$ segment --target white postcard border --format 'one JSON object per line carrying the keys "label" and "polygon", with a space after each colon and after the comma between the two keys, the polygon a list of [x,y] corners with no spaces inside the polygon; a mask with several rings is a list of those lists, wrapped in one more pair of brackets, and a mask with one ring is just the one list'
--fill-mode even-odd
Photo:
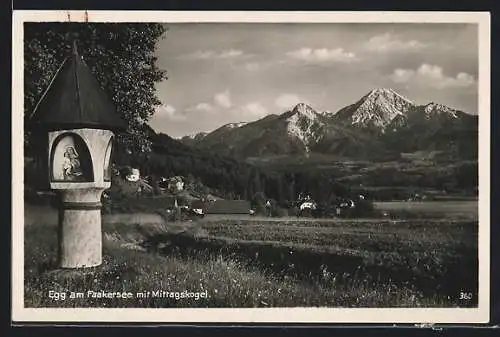
{"label": "white postcard border", "polygon": [[[170,322],[273,323],[487,323],[489,319],[490,289],[490,88],[490,14],[486,12],[288,12],[176,11],[87,11],[15,11],[13,15],[12,46],[12,190],[12,320],[16,322],[151,322],[166,323]],[[86,22],[162,22],[169,23],[192,22],[230,22],[273,23],[286,22],[309,23],[394,23],[478,23],[479,61],[478,91],[479,95],[479,215],[478,251],[479,259],[479,295],[477,308],[357,308],[353,309],[335,308],[231,308],[214,309],[184,308],[149,309],[137,308],[115,309],[91,308],[80,309],[64,308],[24,308],[24,215],[23,192],[23,81],[23,22]]]}

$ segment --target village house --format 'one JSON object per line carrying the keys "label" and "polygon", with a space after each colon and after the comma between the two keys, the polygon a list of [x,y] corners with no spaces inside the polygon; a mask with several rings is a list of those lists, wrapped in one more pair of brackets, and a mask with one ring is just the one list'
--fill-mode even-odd
{"label": "village house", "polygon": [[184,184],[183,177],[179,176],[175,176],[168,178],[162,177],[161,180],[160,185],[168,190],[172,192],[179,192],[184,190]]}
{"label": "village house", "polygon": [[126,180],[130,182],[137,182],[140,178],[140,170],[135,168],[131,168],[129,173],[126,176]]}
{"label": "village house", "polygon": [[115,184],[120,184],[121,187],[126,189],[130,193],[149,194],[153,193],[153,188],[147,179],[147,177],[141,177],[139,169],[135,168],[127,167],[127,166],[120,169],[121,170],[117,170],[123,179],[123,183],[115,182]]}

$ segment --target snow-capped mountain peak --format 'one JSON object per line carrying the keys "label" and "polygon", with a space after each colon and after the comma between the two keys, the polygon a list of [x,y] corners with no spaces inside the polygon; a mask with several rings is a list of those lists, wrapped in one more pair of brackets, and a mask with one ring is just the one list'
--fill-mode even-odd
{"label": "snow-capped mountain peak", "polygon": [[184,138],[191,139],[201,138],[207,135],[209,133],[205,132],[194,132],[196,133],[192,133],[185,136],[178,137],[175,139],[180,139]]}
{"label": "snow-capped mountain peak", "polygon": [[206,149],[220,154],[242,158],[252,158],[283,155],[292,155],[316,153],[357,158],[378,158],[379,155],[390,158],[398,158],[401,153],[420,151],[438,151],[462,158],[475,158],[478,118],[463,111],[432,102],[427,104],[416,104],[390,89],[381,88],[370,91],[356,101],[334,113],[328,112],[316,112],[309,104],[301,103],[280,114],[273,114],[249,123],[230,123],[220,127],[201,139],[184,143],[202,149]]}
{"label": "snow-capped mountain peak", "polygon": [[351,125],[362,126],[375,126],[383,131],[385,127],[389,125],[394,118],[399,115],[405,115],[411,108],[415,106],[413,102],[400,95],[391,89],[383,88],[378,88],[371,91],[354,104],[343,109],[336,114],[341,120],[348,121]]}
{"label": "snow-capped mountain peak", "polygon": [[314,119],[317,117],[317,113],[313,108],[308,105],[304,103],[298,103],[294,108],[292,111],[293,114],[298,114],[306,117],[310,119]]}
{"label": "snow-capped mountain peak", "polygon": [[308,105],[304,103],[298,103],[292,111],[292,114],[286,119],[287,123],[287,133],[292,136],[297,138],[304,144],[307,153],[309,150],[309,145],[312,143],[317,142],[321,135],[320,132],[320,128],[325,124],[318,120],[318,113]]}
{"label": "snow-capped mountain peak", "polygon": [[401,95],[392,89],[390,88],[377,88],[372,90],[368,93],[367,97],[377,97],[375,98],[383,97],[387,99],[387,100],[396,101],[398,100],[405,101],[411,104],[415,104],[412,101],[405,97]]}
{"label": "snow-capped mountain peak", "polygon": [[247,122],[237,122],[235,123],[229,123],[222,126],[223,128],[232,129],[241,127],[249,123]]}
{"label": "snow-capped mountain peak", "polygon": [[432,115],[436,115],[447,114],[452,117],[454,118],[458,118],[457,113],[457,111],[447,106],[440,104],[432,102],[430,102],[424,106],[424,113],[426,114],[426,118],[431,118]]}

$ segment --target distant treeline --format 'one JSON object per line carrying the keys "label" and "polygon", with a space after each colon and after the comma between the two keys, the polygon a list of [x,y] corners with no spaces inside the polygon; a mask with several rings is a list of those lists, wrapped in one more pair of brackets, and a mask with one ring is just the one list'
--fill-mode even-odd
{"label": "distant treeline", "polygon": [[[115,162],[120,165],[129,165],[140,168],[142,175],[149,175],[156,178],[181,175],[197,182],[224,198],[254,200],[257,196],[274,199],[279,205],[287,205],[296,200],[299,193],[306,193],[316,200],[321,201],[350,197],[363,192],[363,188],[356,182],[340,182],[333,172],[326,169],[317,169],[310,167],[296,168],[292,171],[262,167],[242,162],[232,158],[194,149],[175,140],[164,134],[156,134],[153,130],[149,130],[153,143],[153,152],[131,155],[117,148],[114,155]],[[385,189],[378,194],[376,190],[367,190],[366,193],[370,198],[377,199],[407,198],[401,191],[401,186],[408,186],[408,194],[414,193],[415,189],[409,187],[416,186],[451,191],[468,191],[472,194],[477,184],[477,162],[469,162],[439,170],[440,174],[414,175],[391,170],[377,170],[366,176],[373,186],[395,186],[395,194]]]}
{"label": "distant treeline", "polygon": [[153,151],[149,153],[130,155],[118,149],[114,155],[115,162],[119,165],[128,165],[139,168],[142,175],[148,175],[157,178],[178,175],[197,181],[222,197],[230,199],[242,199],[251,200],[258,195],[264,194],[266,198],[271,198],[281,204],[285,204],[296,200],[299,193],[307,193],[318,199],[327,199],[333,195],[340,196],[347,196],[349,192],[348,186],[335,181],[333,176],[326,173],[317,176],[311,172],[280,172],[262,168],[228,157],[193,149],[163,134],[153,135]]}
{"label": "distant treeline", "polygon": [[[356,197],[361,194],[372,200],[399,200],[411,198],[416,194],[425,194],[425,190],[434,190],[437,194],[477,196],[478,176],[478,162],[464,162],[446,166],[425,168],[417,172],[407,172],[396,168],[379,167],[349,179],[338,167],[334,169],[322,168],[318,165],[312,165],[273,167],[264,167],[239,161],[232,158],[191,148],[163,134],[157,134],[150,130],[153,146],[152,152],[147,153],[131,154],[117,146],[114,151],[114,162],[119,165],[128,165],[141,169],[141,175],[151,176],[153,181],[157,181],[162,177],[169,177],[177,175],[186,177],[186,182],[193,187],[201,194],[211,193],[227,199],[243,199],[252,201],[272,199],[281,207],[289,207],[296,201],[299,194],[308,194],[319,203],[329,203],[340,199]],[[27,188],[35,187],[37,179],[45,180],[31,160],[25,160],[25,184]]]}

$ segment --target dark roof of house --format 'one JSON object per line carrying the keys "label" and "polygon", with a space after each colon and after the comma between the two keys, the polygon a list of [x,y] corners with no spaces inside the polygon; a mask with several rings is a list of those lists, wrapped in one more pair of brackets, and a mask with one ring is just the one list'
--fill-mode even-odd
{"label": "dark roof of house", "polygon": [[126,130],[127,124],[119,115],[113,103],[78,53],[74,42],[72,55],[66,58],[52,79],[48,87],[42,96],[28,122],[28,128],[41,128],[45,130],[55,130],[77,128],[91,128],[115,130]]}

